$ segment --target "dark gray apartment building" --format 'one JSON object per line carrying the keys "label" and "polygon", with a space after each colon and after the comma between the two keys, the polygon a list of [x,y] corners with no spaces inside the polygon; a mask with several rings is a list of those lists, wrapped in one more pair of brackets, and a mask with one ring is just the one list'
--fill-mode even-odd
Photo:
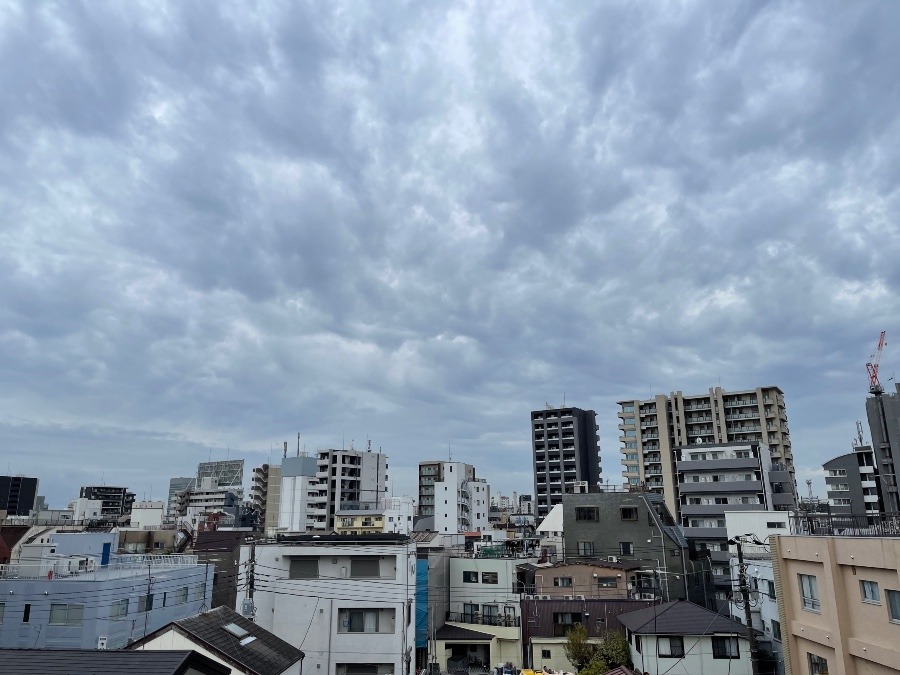
{"label": "dark gray apartment building", "polygon": [[713,598],[711,571],[707,560],[691,560],[687,541],[669,512],[662,496],[651,492],[631,492],[611,490],[578,494],[565,494],[563,501],[563,522],[565,558],[567,562],[599,559],[614,562],[635,562],[639,563],[640,597],[645,599],[660,598],[664,600],[689,599],[702,605]]}
{"label": "dark gray apartment building", "polygon": [[836,457],[822,465],[826,473],[825,479],[830,511],[833,515],[848,515],[866,517],[873,520],[885,511],[885,503],[878,463],[873,448],[867,445],[857,445],[852,452]]}
{"label": "dark gray apartment building", "polygon": [[36,503],[38,487],[38,479],[24,476],[0,476],[0,511],[6,510],[7,515],[28,516]]}
{"label": "dark gray apartment building", "polygon": [[878,392],[866,399],[866,408],[872,442],[872,447],[879,470],[879,478],[884,495],[885,507],[888,512],[900,512],[900,494],[898,490],[895,463],[900,456],[900,383],[895,383],[895,392],[890,394]]}
{"label": "dark gray apartment building", "polygon": [[80,489],[79,497],[92,500],[98,500],[102,502],[101,511],[103,518],[112,520],[131,513],[133,504],[135,500],[135,494],[124,487],[104,486],[85,486]]}
{"label": "dark gray apartment building", "polygon": [[595,411],[569,407],[549,407],[544,410],[532,411],[531,416],[535,484],[536,514],[538,520],[543,519],[554,505],[562,503],[563,494],[574,489],[579,482],[585,487],[596,487],[600,480],[601,469],[598,430]]}

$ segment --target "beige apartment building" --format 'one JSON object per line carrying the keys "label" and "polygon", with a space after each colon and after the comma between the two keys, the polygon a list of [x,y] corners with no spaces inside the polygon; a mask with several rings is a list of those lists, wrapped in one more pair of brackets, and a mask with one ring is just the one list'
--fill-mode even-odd
{"label": "beige apartment building", "polygon": [[778,626],[773,626],[782,642],[785,675],[863,675],[900,674],[900,536],[773,536],[772,553],[780,620]]}
{"label": "beige apartment building", "polygon": [[677,500],[676,449],[694,444],[739,442],[762,443],[769,447],[772,460],[794,475],[793,459],[783,391],[775,385],[730,392],[719,387],[711,388],[704,394],[686,395],[679,391],[645,400],[620,400],[618,413],[623,472],[626,483],[633,486],[642,485],[654,491],[663,493],[670,513],[679,514]]}

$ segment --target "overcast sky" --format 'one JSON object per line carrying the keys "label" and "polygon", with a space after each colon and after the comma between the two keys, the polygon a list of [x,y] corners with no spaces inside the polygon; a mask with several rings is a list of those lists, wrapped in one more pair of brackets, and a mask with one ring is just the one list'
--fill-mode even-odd
{"label": "overcast sky", "polygon": [[0,445],[5,471],[38,476],[52,506],[63,506],[84,483],[125,484],[142,496],[163,497],[171,476],[191,475],[206,458],[244,457],[250,470],[302,435],[307,450],[371,442],[387,452],[396,493],[414,492],[416,463],[453,454],[504,493],[532,491],[529,410],[563,402],[598,411],[605,478],[621,482],[615,400],[659,393],[777,385],[784,389],[799,483],[849,447],[868,392],[865,365],[881,330],[888,329],[882,380],[900,366],[900,237],[897,224],[900,171],[900,79],[897,75],[900,2],[270,2],[22,2],[0,4]]}

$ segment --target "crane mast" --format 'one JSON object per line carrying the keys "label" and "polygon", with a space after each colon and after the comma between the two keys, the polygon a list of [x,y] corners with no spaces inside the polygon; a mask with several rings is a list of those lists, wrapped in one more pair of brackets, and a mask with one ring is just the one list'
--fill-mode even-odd
{"label": "crane mast", "polygon": [[877,396],[883,393],[883,388],[879,380],[878,373],[879,365],[882,353],[885,343],[886,331],[881,331],[875,354],[870,356],[870,360],[866,365],[868,373],[870,386],[868,391]]}

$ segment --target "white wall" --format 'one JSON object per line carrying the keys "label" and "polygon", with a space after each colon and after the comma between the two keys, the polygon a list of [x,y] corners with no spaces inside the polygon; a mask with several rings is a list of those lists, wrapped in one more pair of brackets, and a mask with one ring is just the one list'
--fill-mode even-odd
{"label": "white wall", "polygon": [[278,521],[278,528],[290,532],[304,532],[308,530],[309,506],[309,490],[310,484],[314,479],[309,476],[282,476]]}
{"label": "white wall", "polygon": [[[461,557],[450,559],[450,575],[449,584],[450,612],[455,613],[464,613],[464,604],[497,605],[499,616],[508,613],[520,616],[520,596],[512,591],[516,576],[515,571],[516,565],[531,562],[536,562],[536,558],[529,559],[521,558],[482,558]],[[496,573],[498,578],[498,584],[483,584],[483,572]],[[465,572],[474,572],[477,576],[477,582],[464,582]]]}
{"label": "white wall", "polygon": [[689,673],[693,675],[752,675],[749,654],[749,641],[744,638],[739,638],[740,658],[730,659],[717,659],[713,657],[712,636],[683,636],[684,656],[680,658],[668,657],[657,657],[656,636],[644,635],[641,639],[641,652],[637,651],[635,642],[638,636],[631,636],[631,655],[635,669],[644,672],[658,673],[670,672]]}

